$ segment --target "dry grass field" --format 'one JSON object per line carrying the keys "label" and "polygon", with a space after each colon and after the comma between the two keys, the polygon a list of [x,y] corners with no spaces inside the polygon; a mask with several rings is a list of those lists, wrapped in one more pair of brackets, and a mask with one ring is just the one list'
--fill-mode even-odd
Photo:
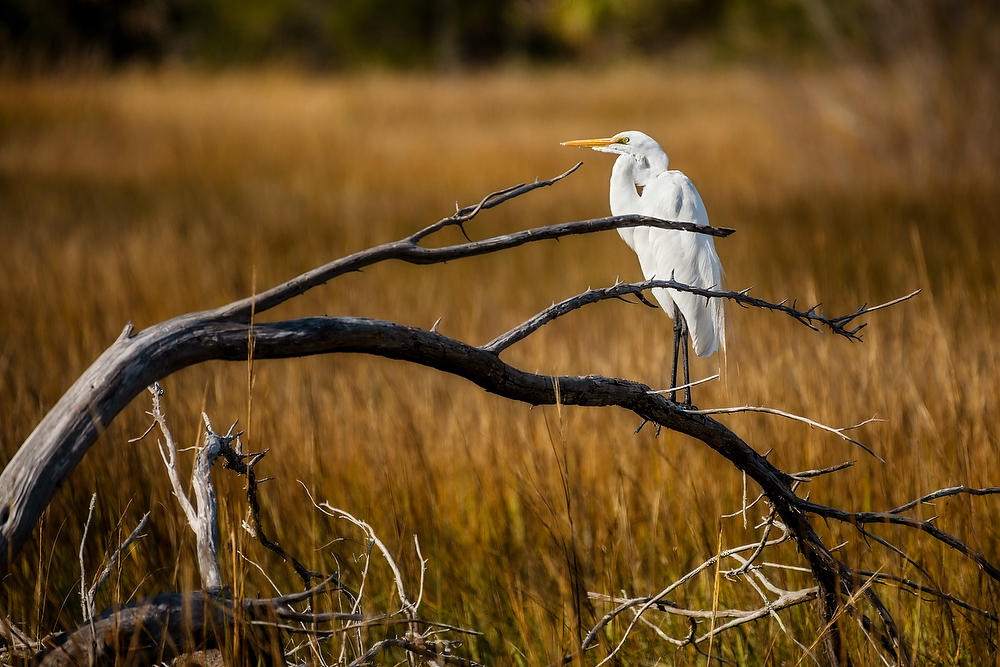
{"label": "dry grass field", "polygon": [[[481,215],[468,229],[473,237],[606,214],[611,157],[559,147],[558,141],[640,128],[656,138],[699,187],[713,223],[738,230],[717,243],[731,288],[753,287],[759,297],[819,302],[833,314],[922,289],[914,301],[872,316],[861,344],[810,331],[782,315],[730,308],[731,348],[724,378],[695,390],[699,406],[765,404],[839,426],[878,416],[861,437],[887,460],[884,465],[828,434],[773,417],[732,415],[721,420],[789,472],[856,459],[856,467],[811,484],[813,499],[859,510],[886,509],[944,485],[1000,485],[1000,348],[995,341],[1000,312],[1000,139],[994,71],[909,61],[880,69],[683,71],[652,65],[593,70],[506,70],[453,76],[366,74],[324,78],[278,72],[201,75],[173,72],[0,80],[0,448],[5,462],[67,387],[131,320],[140,328],[178,314],[220,305],[354,250],[400,237],[500,187],[559,173],[582,158],[585,166],[568,180]],[[358,542],[334,541],[349,530],[313,511],[303,489],[372,523],[415,583],[414,533],[428,562],[424,616],[480,630],[459,652],[487,664],[546,664],[568,651],[607,608],[578,598],[583,591],[653,593],[713,553],[720,541],[731,546],[756,539],[738,518],[719,519],[741,506],[742,478],[704,445],[670,433],[634,433],[636,417],[613,409],[537,408],[506,402],[464,381],[407,364],[368,357],[333,357],[204,365],[165,378],[166,409],[182,442],[197,441],[202,409],[219,425],[240,418],[249,449],[272,448],[261,473],[277,477],[263,489],[266,516],[280,542],[314,566],[357,579]],[[151,526],[98,597],[98,607],[197,585],[193,540],[172,497],[154,442],[126,443],[148,426],[142,397],[117,418],[59,493],[3,586],[4,610],[36,636],[80,622],[78,550],[90,494],[98,491],[98,507],[85,554],[90,569],[146,509]],[[640,275],[632,252],[611,232],[528,246],[501,254],[425,268],[389,263],[320,287],[265,317],[352,313],[427,327],[478,345],[562,297]],[[660,311],[608,301],[563,318],[505,355],[510,362],[541,373],[618,375],[663,387],[672,326]],[[904,593],[884,592],[923,664],[995,664],[997,626]],[[712,651],[739,664],[795,664],[819,633],[814,607],[804,607],[769,619],[723,634]],[[240,482],[220,473],[221,531],[230,584],[249,595],[273,593],[268,582],[239,552],[266,566],[282,591],[295,588],[295,576],[239,529],[245,508]],[[883,527],[927,567],[940,586],[998,614],[1000,588],[970,563],[928,541]],[[956,497],[925,511],[995,561],[1000,557],[1000,499]],[[648,629],[638,629],[622,649],[623,664],[705,663],[693,649],[674,650]],[[917,577],[913,566],[850,531],[817,527],[856,562]],[[713,579],[709,574],[677,593],[677,604],[712,609]],[[724,584],[719,606],[756,605],[758,595],[746,585]],[[391,580],[375,579],[372,607],[392,608]],[[849,635],[860,665],[876,659],[859,630]],[[714,358],[695,362],[695,378],[716,372]],[[687,634],[684,621],[662,621],[676,636]]]}

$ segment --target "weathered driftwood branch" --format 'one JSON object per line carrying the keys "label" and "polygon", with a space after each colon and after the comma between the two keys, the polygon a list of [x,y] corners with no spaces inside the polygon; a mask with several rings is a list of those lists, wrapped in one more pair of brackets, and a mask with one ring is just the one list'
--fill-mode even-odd
{"label": "weathered driftwood branch", "polygon": [[[804,557],[816,581],[821,613],[827,628],[822,638],[828,662],[838,663],[844,655],[838,624],[843,611],[854,613],[856,595],[863,595],[880,616],[880,628],[860,616],[896,658],[906,661],[906,647],[893,620],[865,578],[837,558],[813,530],[811,518],[817,516],[853,524],[895,523],[922,530],[969,557],[997,580],[998,571],[982,555],[928,523],[893,513],[853,513],[799,499],[795,490],[800,480],[778,469],[726,427],[706,415],[693,414],[639,382],[599,376],[552,376],[530,373],[505,363],[498,354],[548,321],[599,298],[620,298],[623,291],[645,300],[642,292],[654,285],[613,286],[605,296],[585,294],[524,323],[480,348],[436,333],[381,320],[345,317],[313,317],[281,322],[261,323],[251,321],[258,314],[340,275],[391,259],[422,265],[495,252],[546,239],[642,225],[724,236],[732,231],[634,216],[609,217],[541,227],[482,240],[435,248],[420,245],[429,235],[453,225],[461,228],[484,209],[564,178],[571,170],[557,178],[500,191],[408,237],[344,257],[262,293],[213,310],[180,316],[136,333],[129,326],[68,391],[33,432],[0,475],[0,548],[7,569],[56,489],[71,472],[108,422],[148,385],[180,369],[210,359],[245,361],[252,351],[254,358],[282,358],[341,352],[365,353],[417,363],[468,379],[494,394],[526,403],[622,407],[649,421],[700,440],[754,480]],[[781,304],[769,304],[746,294],[705,291],[705,297],[729,298],[746,305],[782,311],[814,329],[818,323],[847,338],[857,338],[856,317],[903,300],[829,319],[814,307],[804,311]],[[695,288],[672,282],[663,286],[697,292]]]}
{"label": "weathered driftwood branch", "polygon": [[[274,655],[282,627],[279,620],[290,617],[297,621],[308,618],[310,623],[328,623],[335,620],[381,625],[383,618],[368,618],[361,614],[327,613],[317,618],[290,609],[288,605],[299,600],[300,596],[285,596],[268,599],[233,599],[220,592],[193,591],[185,594],[175,593],[162,594],[125,607],[111,608],[73,632],[62,635],[55,639],[40,660],[40,665],[116,664],[115,658],[119,657],[129,664],[158,664],[190,651],[194,647],[209,649],[224,645],[226,636],[231,636],[238,623],[245,632],[249,627],[257,630],[249,637],[255,646],[255,651],[268,658],[283,658],[280,651]],[[322,592],[326,587],[320,586],[310,590],[311,594]]]}
{"label": "weathered driftwood branch", "polygon": [[684,639],[666,638],[669,642],[679,646],[699,643],[731,627],[765,616],[774,611],[803,603],[815,599],[819,589],[812,587],[798,591],[787,591],[771,587],[781,596],[775,600],[767,600],[763,607],[750,610],[717,610],[687,609],[667,600],[667,596],[710,568],[715,567],[727,558],[738,558],[741,553],[752,552],[742,565],[746,569],[755,561],[765,547],[772,547],[786,542],[792,536],[786,530],[783,535],[769,540],[766,533],[762,541],[727,549],[709,558],[663,589],[655,595],[629,598],[622,598],[599,593],[589,593],[591,599],[616,604],[615,608],[603,616],[582,641],[582,648],[586,650],[595,644],[599,633],[622,613],[631,610],[635,610],[633,619],[620,641],[605,660],[615,655],[625,642],[631,629],[644,613],[650,609],[695,619],[729,618],[738,621],[727,627],[720,627],[698,638],[693,634]]}
{"label": "weathered driftwood branch", "polygon": [[234,433],[235,423],[224,437],[215,433],[207,416],[203,415],[206,426],[205,445],[198,449],[191,475],[192,486],[195,496],[195,504],[192,504],[183,488],[177,466],[177,446],[161,407],[162,390],[158,382],[148,388],[152,396],[152,410],[150,414],[163,435],[167,450],[158,442],[161,457],[166,467],[173,492],[187,520],[188,525],[195,534],[199,569],[203,588],[210,593],[222,589],[222,579],[218,553],[217,501],[211,477],[211,468],[214,463],[239,435]]}
{"label": "weathered driftwood branch", "polygon": [[[477,632],[421,619],[418,611],[422,601],[426,562],[420,553],[419,541],[413,537],[421,566],[420,586],[417,599],[411,602],[404,591],[403,577],[392,556],[370,525],[327,503],[314,504],[321,512],[346,520],[364,532],[365,542],[374,545],[389,567],[402,605],[399,611],[376,615],[364,614],[360,607],[360,593],[350,593],[336,575],[308,572],[309,578],[320,578],[321,582],[298,593],[266,599],[234,599],[231,588],[222,587],[218,556],[217,507],[211,473],[212,462],[221,457],[236,474],[247,477],[252,512],[259,513],[254,467],[261,461],[264,453],[244,454],[234,424],[224,436],[217,435],[205,414],[205,443],[195,454],[191,481],[198,499],[194,507],[180,486],[176,443],[162,407],[163,388],[157,383],[150,387],[153,407],[149,414],[165,439],[167,452],[159,448],[179,503],[195,536],[204,592],[159,595],[128,606],[111,608],[96,618],[85,600],[83,624],[77,629],[48,640],[38,658],[42,665],[117,664],[121,659],[130,664],[158,663],[187,652],[225,646],[225,639],[237,631],[248,637],[256,660],[271,664],[285,664],[284,636],[303,633],[318,642],[349,633],[357,633],[360,658],[351,664],[366,664],[371,657],[388,648],[399,647],[413,654],[452,664],[472,665],[476,663],[452,654],[452,649],[461,644],[441,637],[442,630],[473,634]],[[402,637],[379,641],[365,651],[361,630],[375,626],[383,629],[403,621],[408,629]],[[350,611],[320,611],[312,604],[318,594],[344,593],[351,605]],[[302,568],[301,563],[265,536],[257,514],[252,525],[243,525],[266,547]],[[369,548],[363,556],[367,574],[371,553]],[[308,605],[299,611],[291,605],[302,602]],[[119,550],[135,539],[136,530]],[[149,434],[151,428],[132,443]]]}
{"label": "weathered driftwood branch", "polygon": [[[6,571],[59,485],[65,480],[110,421],[149,385],[185,367],[208,360],[232,358],[213,353],[215,328],[242,327],[246,337],[253,317],[336,277],[391,259],[417,264],[431,264],[501,251],[534,242],[625,227],[651,226],[725,236],[733,231],[637,216],[610,217],[551,225],[461,244],[428,249],[418,243],[430,234],[450,226],[463,226],[482,209],[565,178],[573,169],[555,178],[509,189],[481,206],[465,209],[406,238],[363,250],[307,272],[269,290],[215,309],[179,316],[135,333],[131,325],[126,326],[119,338],[79,377],[24,442],[0,476],[0,572]],[[276,356],[302,356],[290,348]]]}

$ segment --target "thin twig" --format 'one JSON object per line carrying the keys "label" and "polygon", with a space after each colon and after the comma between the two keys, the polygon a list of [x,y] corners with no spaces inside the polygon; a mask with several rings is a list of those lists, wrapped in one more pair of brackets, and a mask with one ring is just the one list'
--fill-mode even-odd
{"label": "thin twig", "polygon": [[82,612],[82,617],[85,623],[94,616],[95,611],[90,604],[86,589],[86,575],[84,557],[84,550],[87,536],[96,504],[97,494],[95,491],[92,495],[89,507],[88,514],[81,539],[79,551],[79,559],[81,575],[80,582],[80,593]]}
{"label": "thin twig", "polygon": [[818,469],[813,469],[797,472],[791,474],[792,478],[801,482],[807,482],[816,477],[837,472],[852,466],[856,463],[853,461],[846,461],[826,468]]}
{"label": "thin twig", "polygon": [[454,214],[426,227],[410,236],[409,240],[414,243],[419,243],[423,238],[448,226],[456,225],[460,227],[477,216],[480,211],[494,207],[538,188],[550,186],[567,177],[579,169],[583,162],[581,161],[563,173],[553,178],[545,180],[538,180],[529,184],[524,183],[502,189],[491,193],[482,198],[478,204],[458,209]]}
{"label": "thin twig", "polygon": [[655,390],[651,390],[647,393],[654,394],[667,394],[684,389],[696,386],[719,378],[721,374],[714,374],[714,375],[680,385],[675,386],[667,389]]}
{"label": "thin twig", "polygon": [[1000,487],[993,487],[977,488],[962,485],[940,489],[895,508],[888,511],[891,514],[898,514],[904,512],[917,506],[917,505],[930,503],[934,500],[945,497],[963,494],[978,496],[1000,494]]}
{"label": "thin twig", "polygon": [[[604,615],[589,632],[580,646],[585,650],[592,645],[598,633],[618,615],[624,611],[633,607],[641,605],[644,610],[653,607],[661,611],[672,611],[674,605],[664,600],[667,595],[719,561],[732,555],[757,548],[759,542],[754,542],[725,550],[711,557],[666,587],[655,595],[643,598],[620,599],[616,598],[611,601],[620,602],[620,606]],[[773,546],[788,540],[788,533],[782,536],[768,541],[765,546]],[[588,596],[594,599],[604,599],[602,594],[588,592]],[[701,613],[708,614],[702,618],[711,618],[711,611]]]}
{"label": "thin twig", "polygon": [[135,527],[128,536],[112,553],[108,559],[107,563],[100,573],[95,579],[87,594],[88,607],[94,612],[94,602],[97,592],[109,577],[120,555],[126,551],[132,543],[143,537],[142,531],[145,527],[150,516],[150,512],[146,512]]}
{"label": "thin twig", "polygon": [[163,395],[163,389],[157,381],[148,389],[152,396],[152,417],[163,435],[166,452],[164,452],[163,446],[157,442],[161,457],[166,467],[172,490],[190,526],[194,526],[198,520],[194,507],[188,498],[183,488],[177,468],[177,446],[161,407],[161,399]]}
{"label": "thin twig", "polygon": [[747,405],[731,407],[702,409],[682,409],[685,413],[703,415],[727,414],[749,412],[771,414],[798,421],[831,433],[859,447],[884,464],[884,459],[863,443],[847,435],[846,432],[854,429],[864,424],[876,421],[872,418],[851,426],[839,428],[829,426],[808,418],[777,409],[760,406],[752,406]]}

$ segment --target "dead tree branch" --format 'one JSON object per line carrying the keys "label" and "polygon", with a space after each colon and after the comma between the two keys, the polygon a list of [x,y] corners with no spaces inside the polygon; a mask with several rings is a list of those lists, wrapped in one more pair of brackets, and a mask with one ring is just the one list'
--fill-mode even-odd
{"label": "dead tree branch", "polygon": [[[356,632],[360,640],[363,628],[386,628],[401,621],[408,626],[404,636],[378,642],[352,664],[366,664],[368,659],[386,648],[399,647],[412,654],[452,664],[476,664],[451,653],[461,643],[439,637],[444,630],[477,635],[472,631],[419,618],[426,563],[420,552],[419,542],[413,537],[421,566],[419,595],[414,602],[406,596],[401,570],[371,525],[327,503],[315,504],[317,509],[361,529],[389,567],[402,605],[399,611],[369,616],[360,610],[360,594],[350,593],[337,575],[309,572],[309,579],[320,578],[321,582],[298,593],[266,599],[238,599],[212,577],[219,574],[217,537],[217,508],[210,468],[215,459],[224,458],[227,467],[248,478],[257,517],[252,533],[272,552],[301,566],[300,562],[263,535],[259,520],[254,469],[264,454],[244,454],[234,424],[224,436],[217,435],[205,414],[205,444],[196,452],[191,480],[198,500],[194,508],[179,485],[177,447],[162,406],[163,389],[157,383],[152,386],[152,416],[168,445],[159,447],[170,478],[177,482],[178,501],[196,537],[199,565],[206,590],[185,594],[159,595],[125,607],[111,608],[99,616],[94,616],[92,594],[106,574],[99,575],[89,598],[84,593],[84,622],[78,629],[52,639],[40,659],[41,665],[114,664],[124,656],[129,664],[161,662],[184,652],[214,648],[238,629],[248,630],[254,653],[265,659],[284,664],[284,650],[280,648],[282,635],[305,634],[319,641]],[[317,594],[344,593],[351,605],[351,611],[319,611],[312,606]],[[112,564],[117,554],[135,539],[147,517],[110,559]],[[293,603],[309,602],[305,610],[294,609]]]}
{"label": "dead tree branch", "polygon": [[[784,525],[774,523],[780,502],[759,527],[764,530],[760,542],[729,549],[709,559],[655,595],[628,598],[590,592],[591,599],[618,605],[594,626],[582,645],[586,649],[594,646],[597,634],[624,612],[628,611],[634,614],[619,642],[602,663],[616,655],[635,626],[640,621],[649,626],[664,640],[676,646],[696,645],[740,624],[772,614],[779,609],[809,601],[821,593],[821,588],[813,587],[790,592],[775,585],[762,574],[765,569],[801,569],[796,567],[766,561],[755,564],[766,550],[786,541],[794,535]],[[834,557],[837,569],[845,579],[842,585],[844,597],[840,612],[855,616],[866,634],[877,640],[873,645],[887,654],[889,663],[911,664],[910,650],[892,615],[875,590],[873,584],[892,585],[916,595],[923,595],[976,614],[993,623],[1000,622],[996,614],[941,590],[937,585],[922,583],[893,574],[852,567]],[[973,561],[994,580],[1000,581],[1000,570],[982,555],[960,540],[942,531],[932,524],[936,518],[924,520],[900,514],[936,499],[964,494],[978,496],[1000,494],[1000,487],[978,488],[958,486],[933,492],[886,512],[847,512],[818,505],[796,495],[793,504],[805,514],[817,515],[852,525],[865,539],[871,540],[903,558],[927,579],[931,577],[922,565],[888,540],[868,531],[865,524],[891,523],[928,532],[945,545]],[[761,608],[749,610],[724,610],[686,609],[664,598],[724,558],[734,558],[740,566],[722,574],[729,580],[743,579],[757,590],[764,602]],[[657,626],[640,617],[651,611],[690,618],[692,630],[685,638],[672,637]],[[812,470],[794,474],[793,491],[799,482],[847,469],[851,461],[819,470]],[[694,630],[700,619],[733,618],[696,637]],[[881,620],[880,627],[856,607],[859,600],[867,600]],[[781,527],[783,535],[769,540],[770,529],[775,524]],[[747,558],[741,554],[753,550]],[[740,511],[725,516],[738,516]]]}
{"label": "dead tree branch", "polygon": [[[129,664],[157,664],[188,651],[193,647],[216,648],[234,631],[237,623],[249,624],[260,629],[252,639],[266,656],[271,654],[269,647],[279,631],[273,620],[280,617],[287,604],[284,598],[235,600],[217,592],[194,591],[186,594],[170,593],[156,596],[126,607],[112,608],[76,630],[58,637],[39,662],[43,665],[114,664],[115,656],[127,656]],[[382,619],[368,619],[358,614],[335,614],[314,622],[342,621],[380,623]]]}
{"label": "dead tree branch", "polygon": [[[794,303],[791,307],[782,302],[775,303],[749,296],[750,287],[740,291],[732,291],[694,287],[674,280],[654,279],[635,283],[619,283],[605,288],[591,289],[549,307],[515,328],[499,336],[482,347],[497,354],[527,337],[542,326],[582,306],[610,299],[625,300],[624,296],[644,297],[644,293],[656,288],[666,288],[706,297],[730,300],[745,307],[750,306],[784,313],[815,331],[819,331],[819,325],[826,327],[830,332],[855,341],[861,340],[858,333],[864,325],[849,327],[861,316],[908,300],[919,294],[920,290],[916,290],[904,296],[874,307],[862,307],[850,314],[836,317],[827,317],[818,311],[819,304],[805,310],[797,309]],[[643,298],[642,302],[654,308],[659,308]]]}
{"label": "dead tree branch", "polygon": [[686,409],[689,414],[711,415],[720,414],[729,414],[745,412],[752,412],[770,414],[801,422],[813,427],[833,434],[859,447],[884,464],[884,459],[863,443],[846,434],[851,431],[873,422],[883,421],[875,418],[870,418],[856,424],[845,427],[832,427],[808,418],[773,408],[758,406],[746,406],[700,409]]}
{"label": "dead tree branch", "polygon": [[160,429],[167,447],[166,454],[158,441],[161,457],[166,467],[174,494],[187,519],[188,525],[195,534],[199,567],[203,587],[209,592],[221,590],[222,579],[218,553],[217,501],[211,478],[211,468],[215,460],[222,455],[224,448],[229,448],[239,434],[234,434],[235,423],[226,435],[220,436],[215,433],[207,416],[203,415],[206,426],[205,445],[198,449],[191,477],[195,500],[192,504],[182,486],[177,466],[177,446],[161,407],[162,389],[158,382],[149,387],[152,398],[152,410],[150,414]]}
{"label": "dead tree branch", "polygon": [[[919,530],[926,533],[949,548],[965,556],[971,560],[992,579],[1000,582],[1000,569],[984,556],[961,540],[938,528],[934,523],[937,517],[925,520],[901,514],[901,508],[912,508],[921,503],[921,498],[886,512],[851,512],[823,505],[799,498],[796,504],[801,510],[827,519],[832,519],[855,526],[859,529],[868,524],[893,524]],[[1000,487],[993,487],[978,489],[960,488],[960,492],[953,489],[944,489],[928,494],[922,498],[933,498],[964,493],[971,495],[993,495],[1000,494]]]}

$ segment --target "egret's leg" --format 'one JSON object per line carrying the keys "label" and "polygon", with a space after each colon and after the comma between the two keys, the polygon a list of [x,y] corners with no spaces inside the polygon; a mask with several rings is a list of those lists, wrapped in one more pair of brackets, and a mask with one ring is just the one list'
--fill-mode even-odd
{"label": "egret's leg", "polygon": [[[683,377],[685,386],[690,384],[689,363],[689,349],[688,351],[689,332],[686,323],[682,317],[682,339],[680,344],[682,349],[683,361]],[[691,386],[686,386],[684,390],[685,394],[685,398],[684,403],[689,406],[692,405],[691,390]]]}
{"label": "egret's leg", "polygon": [[[682,316],[678,308],[675,303],[673,318],[674,325],[673,330],[674,334],[673,347],[673,357],[671,374],[668,387],[676,387],[679,348],[683,329],[683,323]],[[672,391],[669,396],[669,400],[676,403],[676,391]]]}

